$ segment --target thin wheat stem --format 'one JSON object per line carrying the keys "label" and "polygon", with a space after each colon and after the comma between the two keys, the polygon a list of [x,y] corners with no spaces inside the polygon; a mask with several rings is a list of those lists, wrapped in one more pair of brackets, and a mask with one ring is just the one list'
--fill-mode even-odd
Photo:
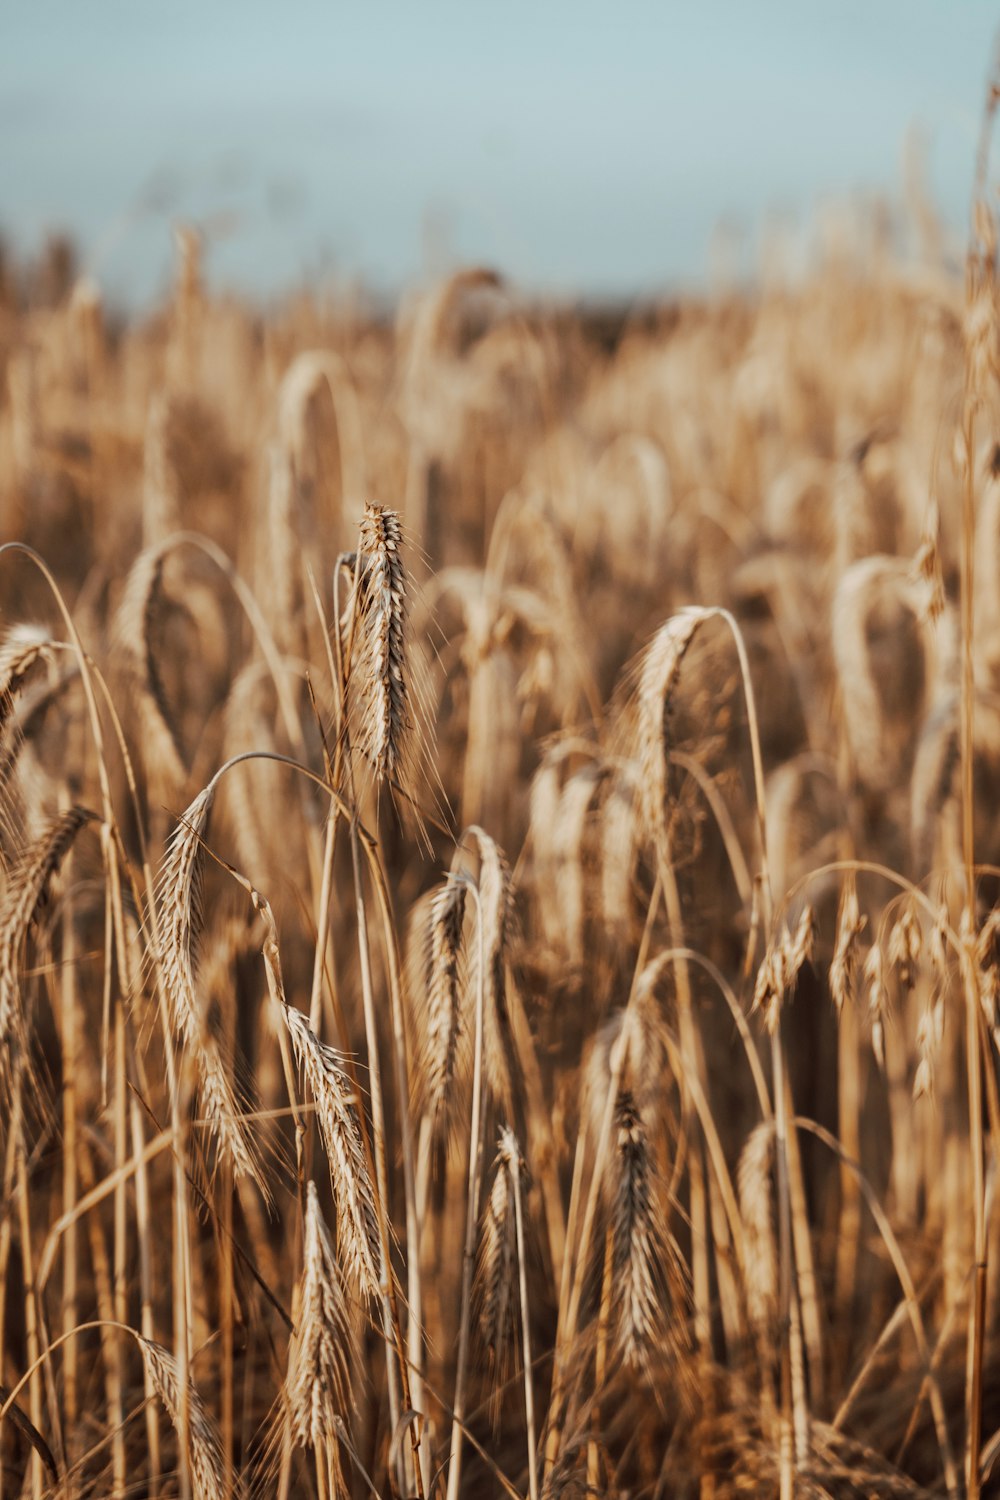
{"label": "thin wheat stem", "polygon": [[471,1324],[472,1293],[484,1145],[486,1092],[483,1085],[484,1021],[486,975],[484,925],[477,887],[470,880],[467,885],[476,905],[478,950],[471,1115],[466,1220],[463,1254],[459,1334],[447,1483],[446,1500],[458,1500],[461,1473],[462,1447],[466,1409],[466,1383]]}
{"label": "thin wheat stem", "polygon": [[539,1500],[533,1380],[533,1366],[530,1331],[530,1313],[528,1297],[520,1163],[519,1153],[512,1162],[507,1163],[513,1188],[518,1266],[518,1276],[523,1356],[523,1371],[528,1459],[530,1500]]}

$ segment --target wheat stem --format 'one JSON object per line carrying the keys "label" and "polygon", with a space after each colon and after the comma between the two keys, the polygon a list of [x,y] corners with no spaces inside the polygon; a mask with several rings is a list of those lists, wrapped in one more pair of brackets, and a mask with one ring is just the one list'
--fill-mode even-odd
{"label": "wheat stem", "polygon": [[462,1447],[466,1409],[466,1384],[471,1322],[471,1299],[476,1252],[476,1241],[485,1126],[486,1091],[483,1086],[484,1024],[486,974],[484,919],[477,888],[470,880],[467,885],[476,905],[478,950],[471,1115],[465,1236],[463,1254],[459,1332],[446,1496],[446,1500],[458,1500],[461,1473]]}

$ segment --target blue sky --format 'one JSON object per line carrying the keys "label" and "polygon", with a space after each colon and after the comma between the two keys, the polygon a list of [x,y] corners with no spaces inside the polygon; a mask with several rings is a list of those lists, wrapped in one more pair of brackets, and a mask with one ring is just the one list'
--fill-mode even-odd
{"label": "blue sky", "polygon": [[32,250],[49,228],[66,227],[78,236],[85,262],[113,297],[136,305],[161,292],[169,275],[171,221],[187,218],[205,226],[212,282],[268,295],[320,273],[358,276],[382,291],[412,283],[437,259],[487,261],[529,288],[565,293],[629,294],[703,282],[714,228],[725,219],[749,239],[775,214],[805,225],[823,201],[855,192],[901,192],[903,143],[911,126],[921,128],[934,198],[951,223],[964,224],[980,113],[1000,7],[985,0],[797,0],[707,0],[654,4],[508,0],[504,5],[383,0],[354,5],[171,0],[0,0],[0,229],[19,249]]}

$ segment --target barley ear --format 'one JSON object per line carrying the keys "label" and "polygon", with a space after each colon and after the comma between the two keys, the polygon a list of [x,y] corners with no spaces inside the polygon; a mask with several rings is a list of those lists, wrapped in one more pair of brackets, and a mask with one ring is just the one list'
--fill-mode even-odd
{"label": "barley ear", "polygon": [[361,525],[355,564],[355,596],[352,609],[354,642],[350,681],[353,691],[352,740],[370,767],[378,783],[403,780],[410,731],[412,727],[406,665],[406,579],[402,556],[402,530],[397,512],[367,503]]}
{"label": "barley ear", "polygon": [[[225,1465],[219,1433],[202,1399],[193,1383],[188,1383],[187,1395],[188,1441],[194,1500],[223,1500],[227,1493]],[[176,1429],[180,1420],[181,1398],[181,1383],[177,1363],[173,1355],[160,1344],[136,1334],[148,1378],[165,1406]]]}
{"label": "barley ear", "polygon": [[620,1091],[615,1107],[617,1147],[614,1157],[609,1159],[609,1174],[606,1187],[611,1206],[613,1278],[613,1310],[616,1344],[626,1366],[634,1370],[645,1368],[659,1326],[662,1299],[660,1262],[663,1238],[653,1193],[651,1156],[646,1128],[630,1091]]}
{"label": "barley ear", "polygon": [[0,1049],[0,1081],[7,1075],[12,1050],[24,1047],[26,1025],[19,976],[20,952],[30,924],[44,898],[49,881],[56,872],[81,829],[97,815],[83,807],[73,807],[54,818],[40,837],[28,846],[12,871],[0,905]]}
{"label": "barley ear", "polygon": [[214,784],[210,784],[191,802],[169,842],[159,875],[158,898],[159,977],[172,1027],[182,1039],[197,1068],[202,1098],[212,1129],[238,1176],[247,1176],[257,1184],[265,1198],[269,1198],[269,1188],[250,1129],[241,1117],[241,1110],[218,1039],[210,1029],[198,993],[196,973],[197,948],[203,926],[202,895],[203,860],[201,848],[214,798]]}
{"label": "barley ear", "polygon": [[291,1342],[285,1386],[285,1401],[292,1433],[298,1445],[316,1449],[336,1442],[336,1419],[349,1409],[351,1328],[343,1278],[321,1211],[315,1183],[310,1180],[307,1185],[302,1275],[300,1279],[296,1331]]}
{"label": "barley ear", "polygon": [[375,1200],[357,1114],[357,1104],[350,1079],[342,1065],[343,1057],[316,1037],[301,1012],[289,1004],[283,1012],[298,1067],[311,1088],[327,1157],[337,1210],[337,1241],[350,1279],[362,1296],[376,1301],[381,1296],[380,1275],[382,1256]]}
{"label": "barley ear", "polygon": [[422,1031],[421,1066],[416,1070],[419,1109],[429,1119],[434,1137],[439,1139],[453,1113],[460,1060],[460,1044],[463,1036],[462,1009],[464,974],[462,938],[467,896],[467,886],[460,880],[448,880],[421,903],[415,914],[408,965],[408,978],[414,1010],[418,1013]]}

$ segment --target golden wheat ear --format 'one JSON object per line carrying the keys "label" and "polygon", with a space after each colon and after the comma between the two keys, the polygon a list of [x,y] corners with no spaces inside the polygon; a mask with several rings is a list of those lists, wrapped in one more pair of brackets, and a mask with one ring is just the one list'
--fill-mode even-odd
{"label": "golden wheat ear", "polygon": [[23,1051],[26,1041],[26,1023],[19,974],[21,952],[28,929],[45,896],[49,882],[56,873],[79,833],[88,823],[97,821],[97,814],[83,807],[73,807],[53,819],[40,837],[27,846],[19,862],[12,871],[0,905],[0,1054],[0,1084],[7,1078],[12,1053]]}
{"label": "golden wheat ear", "polygon": [[[229,1493],[226,1481],[226,1471],[219,1432],[201,1396],[193,1384],[189,1382],[187,1388],[187,1433],[194,1500],[224,1500]],[[160,1344],[135,1334],[148,1378],[163,1403],[175,1428],[180,1429],[182,1398],[180,1373],[174,1356]]]}
{"label": "golden wheat ear", "polygon": [[[487,1353],[493,1387],[504,1385],[509,1367],[516,1326],[516,1300],[517,1248],[513,1189],[505,1153],[501,1146],[495,1161],[493,1182],[481,1218],[474,1290],[474,1299],[478,1307],[480,1335]],[[495,1403],[494,1416],[498,1415],[498,1407]]]}
{"label": "golden wheat ear", "polygon": [[42,662],[52,662],[55,655],[55,642],[46,630],[30,625],[18,625],[7,632],[0,648],[0,735],[6,728],[18,696],[24,688],[35,666]]}
{"label": "golden wheat ear", "polygon": [[610,1160],[607,1190],[611,1204],[613,1284],[613,1310],[616,1345],[627,1367],[634,1369],[644,1368],[661,1326],[663,1297],[661,1263],[664,1237],[652,1184],[653,1167],[646,1127],[630,1091],[620,1091],[615,1107],[616,1153]]}
{"label": "golden wheat ear", "polygon": [[407,987],[418,1044],[419,1065],[414,1071],[415,1110],[429,1121],[433,1141],[440,1141],[454,1118],[457,1102],[455,1089],[467,1067],[467,1031],[463,1019],[463,1000],[467,985],[463,932],[468,889],[462,880],[449,880],[420,900],[412,915],[407,956]]}
{"label": "golden wheat ear", "polygon": [[161,546],[153,546],[141,552],[130,570],[113,625],[114,646],[122,664],[127,686],[132,694],[142,736],[142,762],[151,783],[153,796],[169,803],[183,785],[187,775],[176,718],[168,704],[153,639],[156,622],[164,607],[163,577],[166,555]]}
{"label": "golden wheat ear", "polygon": [[375,1199],[357,1114],[358,1105],[340,1053],[320,1041],[310,1029],[305,1017],[295,1007],[285,1006],[284,1015],[298,1068],[309,1084],[315,1102],[320,1129],[326,1151],[337,1210],[338,1243],[350,1280],[361,1297],[376,1300],[381,1296],[381,1248]]}
{"label": "golden wheat ear", "polygon": [[402,554],[402,532],[398,514],[379,505],[366,504],[356,553],[354,598],[351,609],[354,638],[349,680],[353,689],[352,740],[379,783],[403,779],[408,737],[412,726],[406,670],[405,628],[406,580]]}
{"label": "golden wheat ear", "polygon": [[284,1390],[285,1405],[292,1434],[298,1445],[317,1449],[337,1443],[336,1418],[345,1414],[353,1404],[350,1393],[351,1320],[343,1278],[321,1210],[316,1185],[311,1179],[307,1184],[302,1274],[300,1278],[296,1332],[292,1340]]}
{"label": "golden wheat ear", "polygon": [[160,871],[157,892],[157,954],[159,979],[173,1030],[181,1039],[196,1068],[202,1100],[210,1128],[237,1175],[247,1177],[256,1183],[265,1199],[270,1202],[270,1187],[250,1125],[244,1118],[221,1043],[208,1024],[206,1009],[200,998],[197,971],[198,947],[204,925],[202,896],[203,846],[217,786],[214,782],[200,792],[183,815],[168,844]]}

